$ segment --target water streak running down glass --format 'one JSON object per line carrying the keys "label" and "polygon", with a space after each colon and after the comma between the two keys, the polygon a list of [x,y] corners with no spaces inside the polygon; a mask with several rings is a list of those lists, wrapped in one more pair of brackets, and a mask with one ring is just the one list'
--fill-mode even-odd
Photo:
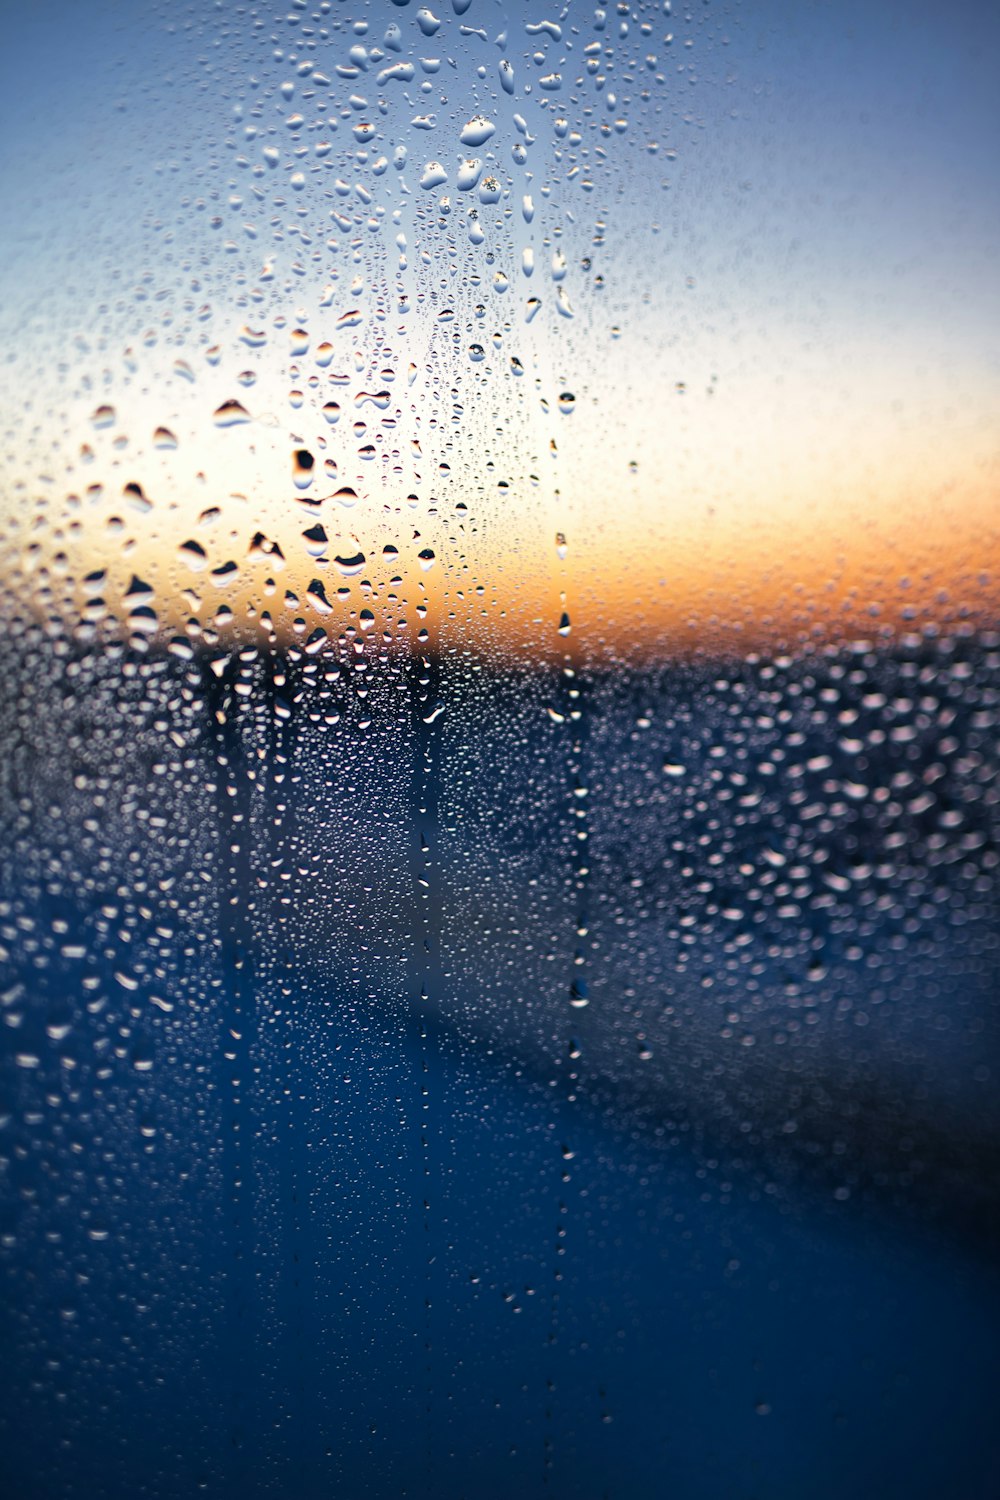
{"label": "water streak running down glass", "polygon": [[586,1500],[993,1498],[1000,1490],[995,1411],[999,1337],[1000,594],[997,91],[1000,18],[989,6],[716,4],[354,0],[73,6],[59,0],[5,16],[2,73],[0,921],[0,1483],[13,1500],[581,1497]]}

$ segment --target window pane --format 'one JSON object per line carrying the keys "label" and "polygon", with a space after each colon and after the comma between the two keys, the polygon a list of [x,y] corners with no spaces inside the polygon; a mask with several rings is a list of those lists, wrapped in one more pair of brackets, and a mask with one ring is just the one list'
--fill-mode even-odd
{"label": "window pane", "polygon": [[9,16],[2,60],[3,627],[0,1127],[4,1468],[16,1496],[614,1496],[991,1496],[996,1490],[997,1194],[998,694],[996,18],[983,7],[757,7],[297,1],[277,10],[227,4],[45,6]]}

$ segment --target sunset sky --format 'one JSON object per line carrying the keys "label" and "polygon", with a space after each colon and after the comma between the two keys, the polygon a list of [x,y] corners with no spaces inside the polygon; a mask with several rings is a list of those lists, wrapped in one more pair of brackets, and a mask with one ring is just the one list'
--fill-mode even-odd
{"label": "sunset sky", "polygon": [[3,60],[1,179],[7,242],[0,283],[4,570],[17,599],[68,619],[95,595],[117,613],[134,575],[149,584],[165,632],[226,618],[256,634],[265,609],[279,638],[294,639],[296,619],[338,631],[369,607],[378,631],[473,646],[618,655],[763,644],[970,617],[995,624],[1000,602],[1000,397],[996,58],[1000,23],[990,7],[873,6],[641,6],[552,10],[476,0],[460,19],[443,3],[428,35],[413,6],[310,4],[280,13],[223,4],[206,19],[173,6],[51,6],[10,17]]}

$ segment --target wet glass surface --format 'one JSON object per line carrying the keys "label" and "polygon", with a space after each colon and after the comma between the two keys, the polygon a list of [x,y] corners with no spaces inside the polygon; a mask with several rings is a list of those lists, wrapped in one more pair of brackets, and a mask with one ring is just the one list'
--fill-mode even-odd
{"label": "wet glass surface", "polygon": [[38,7],[7,19],[1,190],[9,218],[0,303],[4,427],[0,748],[0,1253],[3,1277],[0,1474],[17,1498],[150,1496],[689,1497],[993,1496],[997,1491],[998,871],[996,388],[994,18],[979,7],[806,12],[794,7],[338,4]]}

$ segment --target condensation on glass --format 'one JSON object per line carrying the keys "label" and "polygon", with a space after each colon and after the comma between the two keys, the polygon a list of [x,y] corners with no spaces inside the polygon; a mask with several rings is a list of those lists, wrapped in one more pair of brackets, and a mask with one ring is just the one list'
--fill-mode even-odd
{"label": "condensation on glass", "polygon": [[0,1248],[4,1269],[2,1439],[9,1494],[26,1497],[595,1497],[991,1495],[997,1289],[998,614],[996,281],[995,20],[980,8],[807,12],[792,5],[292,2],[288,5],[44,5],[5,19],[3,351]]}

